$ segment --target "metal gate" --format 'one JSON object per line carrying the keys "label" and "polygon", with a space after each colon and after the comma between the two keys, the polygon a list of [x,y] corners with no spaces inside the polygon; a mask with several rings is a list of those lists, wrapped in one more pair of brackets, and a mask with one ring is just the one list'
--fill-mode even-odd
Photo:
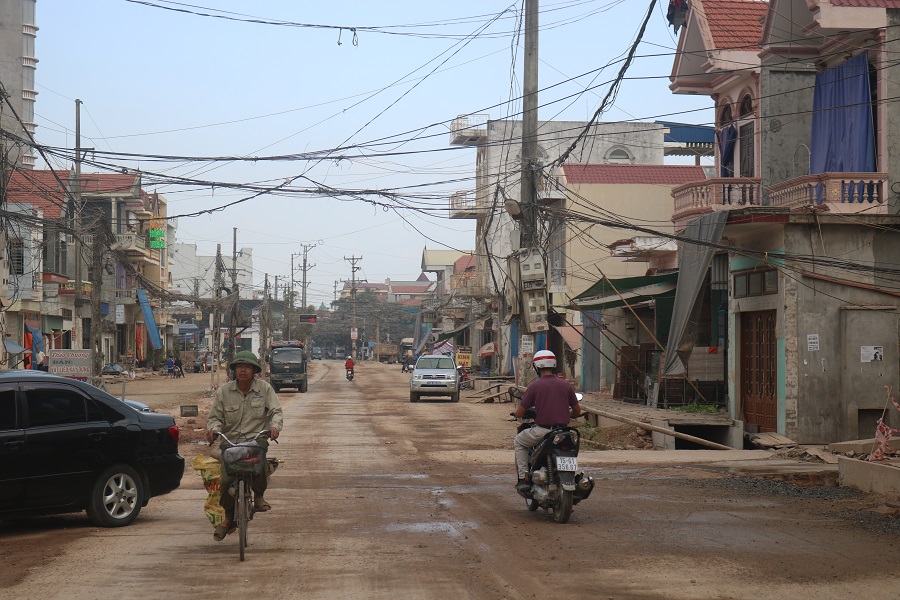
{"label": "metal gate", "polygon": [[742,415],[746,425],[757,425],[760,431],[777,431],[777,402],[776,329],[776,310],[741,313],[740,383]]}

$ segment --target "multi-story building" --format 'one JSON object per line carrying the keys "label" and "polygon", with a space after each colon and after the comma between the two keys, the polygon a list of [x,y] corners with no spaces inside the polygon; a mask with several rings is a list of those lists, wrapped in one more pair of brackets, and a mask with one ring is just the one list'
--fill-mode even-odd
{"label": "multi-story building", "polygon": [[[886,391],[900,384],[898,277],[900,221],[894,183],[900,176],[900,109],[893,100],[900,89],[893,57],[900,49],[900,12],[892,1],[847,2],[834,0],[788,1],[692,0],[680,38],[669,86],[676,93],[708,94],[714,103],[717,129],[716,178],[675,188],[675,227],[694,242],[684,244],[663,373],[694,379],[690,338],[705,335],[726,357],[722,376],[726,381],[729,414],[749,430],[775,432],[805,445],[872,437],[881,416],[893,427],[900,427],[900,416],[885,400]],[[713,306],[712,323],[699,323],[688,315],[704,304]]]}
{"label": "multi-story building", "polygon": [[[170,326],[162,302],[168,284],[166,252],[167,238],[174,233],[166,218],[167,211],[164,197],[142,191],[140,175],[108,174],[82,174],[78,185],[74,173],[64,171],[18,170],[10,173],[6,188],[6,198],[11,209],[23,216],[10,220],[17,225],[9,231],[11,255],[10,277],[5,289],[7,332],[14,342],[26,345],[26,335],[33,345],[40,338],[46,348],[91,348],[92,327],[101,327],[101,350],[107,362],[125,362],[147,360],[151,349],[164,349]],[[92,323],[91,306],[99,281],[101,323]],[[91,258],[95,247],[101,257],[99,274],[93,267]],[[95,244],[96,237],[107,228],[111,238]],[[75,260],[79,252],[85,260]]]}
{"label": "multi-story building", "polygon": [[16,139],[27,139],[29,133],[33,135],[36,127],[34,120],[36,92],[35,87],[35,72],[38,60],[35,56],[35,42],[38,29],[36,25],[36,0],[8,0],[0,4],[0,80],[10,106],[5,106],[0,113],[0,131],[10,134],[0,137],[0,150],[9,163],[25,168],[34,168],[34,158],[30,147],[17,143]]}
{"label": "multi-story building", "polygon": [[[499,343],[499,372],[508,374],[512,369],[511,358],[519,355],[518,342],[520,333],[535,333],[534,349],[552,347],[562,352],[563,334],[549,333],[555,340],[548,340],[548,326],[534,327],[528,322],[536,315],[546,315],[549,307],[540,299],[529,298],[522,268],[522,260],[533,266],[542,264],[545,272],[535,278],[544,280],[547,292],[559,296],[553,301],[567,307],[572,287],[586,287],[597,280],[579,272],[575,278],[571,268],[582,269],[567,259],[565,248],[572,231],[555,223],[542,223],[542,248],[557,248],[551,256],[525,257],[520,246],[521,227],[508,209],[520,200],[521,159],[521,121],[490,121],[486,115],[464,115],[455,120],[451,128],[451,144],[477,147],[475,189],[454,194],[450,199],[450,218],[476,219],[476,265],[471,280],[473,289],[490,289],[492,318],[478,320],[486,328],[472,338]],[[539,122],[537,144],[540,163],[545,173],[537,184],[539,205],[544,208],[566,208],[578,199],[578,174],[573,176],[573,190],[567,189],[566,174],[579,173],[579,165],[600,165],[604,168],[650,166],[662,167],[666,155],[706,156],[712,153],[711,132],[670,123],[598,123],[588,127],[586,137],[566,159],[561,168],[547,169],[568,150],[574,140],[589,124],[582,122]],[[671,213],[671,207],[658,214],[659,201],[647,202],[642,198],[628,212],[645,219],[666,219]],[[608,257],[598,245],[593,256],[579,256],[579,264]],[[614,193],[607,196],[612,208],[620,207],[622,203]],[[671,203],[664,190],[661,195],[667,206]],[[703,175],[698,167],[690,167],[695,175]],[[612,182],[621,183],[620,178],[609,174]],[[548,295],[538,288],[531,294]],[[612,241],[624,237],[620,232]]]}

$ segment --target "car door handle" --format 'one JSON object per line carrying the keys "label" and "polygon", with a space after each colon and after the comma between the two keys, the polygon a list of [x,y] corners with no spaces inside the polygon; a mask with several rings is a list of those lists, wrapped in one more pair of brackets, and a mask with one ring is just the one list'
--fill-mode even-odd
{"label": "car door handle", "polygon": [[9,441],[4,443],[3,446],[4,446],[14,451],[19,449],[23,444],[23,443],[24,442],[15,440],[13,441]]}
{"label": "car door handle", "polygon": [[88,436],[91,440],[95,441],[99,441],[107,437],[107,433],[105,432],[93,432],[88,435]]}

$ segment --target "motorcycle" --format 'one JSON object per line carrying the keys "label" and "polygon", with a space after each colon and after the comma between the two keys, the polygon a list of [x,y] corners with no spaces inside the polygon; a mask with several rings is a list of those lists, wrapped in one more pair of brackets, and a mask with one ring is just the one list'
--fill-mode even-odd
{"label": "motorcycle", "polygon": [[348,381],[352,381],[354,376],[354,371],[349,369],[347,369],[346,373],[346,377]]}
{"label": "motorcycle", "polygon": [[[568,426],[553,427],[529,453],[528,468],[530,488],[527,492],[519,492],[525,499],[527,509],[534,512],[539,508],[552,511],[554,521],[562,524],[569,520],[574,506],[589,497],[594,487],[594,479],[578,467],[577,458],[580,447],[580,436],[578,430]],[[529,407],[516,430],[520,432],[534,426],[534,409]]]}
{"label": "motorcycle", "polygon": [[460,389],[463,390],[472,388],[472,381],[469,376],[469,372],[467,368],[459,366],[458,369],[460,384]]}
{"label": "motorcycle", "polygon": [[401,371],[403,373],[410,373],[412,372],[414,367],[414,363],[410,362],[405,362],[402,364]]}

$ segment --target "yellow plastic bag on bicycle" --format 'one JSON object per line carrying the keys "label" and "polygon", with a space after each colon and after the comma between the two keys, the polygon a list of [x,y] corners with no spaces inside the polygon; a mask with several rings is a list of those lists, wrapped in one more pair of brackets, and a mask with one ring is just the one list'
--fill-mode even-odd
{"label": "yellow plastic bag on bicycle", "polygon": [[207,492],[207,497],[205,501],[204,508],[206,514],[213,526],[219,525],[224,519],[224,510],[220,505],[220,488],[221,464],[219,460],[208,456],[198,455],[192,460],[192,466],[200,474]]}

